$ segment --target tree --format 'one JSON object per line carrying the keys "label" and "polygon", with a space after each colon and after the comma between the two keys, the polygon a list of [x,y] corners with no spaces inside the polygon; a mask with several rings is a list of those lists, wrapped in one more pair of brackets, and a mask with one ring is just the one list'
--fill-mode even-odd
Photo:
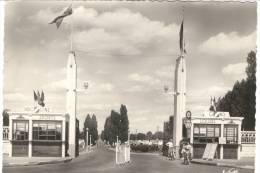
{"label": "tree", "polygon": [[92,121],[92,126],[91,129],[92,127],[91,131],[92,139],[93,144],[96,144],[96,142],[98,138],[98,137],[97,122],[95,114],[93,114],[92,116],[91,123]]}
{"label": "tree", "polygon": [[146,139],[150,141],[152,139],[153,135],[151,131],[148,131],[146,134]]}
{"label": "tree", "polygon": [[[161,140],[164,139],[164,133],[162,131],[158,131],[157,133],[156,131],[152,137],[152,139],[157,139]],[[172,138],[171,136],[170,138]]]}
{"label": "tree", "polygon": [[145,140],[146,136],[144,133],[138,133],[137,136],[137,140]]}
{"label": "tree", "polygon": [[5,109],[4,109],[2,113],[3,119],[3,126],[9,126],[9,115],[7,111],[9,110]]}
{"label": "tree", "polygon": [[247,78],[236,82],[233,87],[232,90],[227,92],[224,97],[218,99],[217,106],[217,111],[222,111],[229,112],[231,117],[237,116],[244,117],[244,119],[242,125],[242,129],[245,130],[255,130],[255,113],[256,99],[255,95],[256,89],[256,54],[253,50],[248,54],[247,61],[248,64],[245,70],[247,75]]}
{"label": "tree", "polygon": [[119,138],[121,142],[122,143],[126,142],[128,139],[128,138],[129,122],[127,113],[127,109],[125,105],[121,105],[120,110],[120,129]]}
{"label": "tree", "polygon": [[88,128],[88,144],[90,144],[90,134],[91,136],[91,143],[95,145],[96,144],[96,140],[98,139],[97,121],[96,116],[93,114],[91,118],[89,114],[88,113],[85,119],[84,126],[83,132],[84,130],[84,140],[86,140],[87,132],[86,133],[86,128]]}
{"label": "tree", "polygon": [[103,137],[104,135],[104,139],[107,143],[108,141],[111,146],[117,140],[117,136],[121,143],[123,143],[128,140],[129,121],[128,118],[126,105],[121,105],[120,109],[120,113],[117,112],[113,110],[111,111],[110,116],[107,117],[104,126],[104,132]]}

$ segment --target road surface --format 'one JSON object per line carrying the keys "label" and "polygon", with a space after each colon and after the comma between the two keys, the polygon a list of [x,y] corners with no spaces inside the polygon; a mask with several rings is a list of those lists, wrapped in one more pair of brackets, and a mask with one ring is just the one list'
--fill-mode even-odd
{"label": "road surface", "polygon": [[[222,169],[229,169],[227,168],[212,166],[195,164],[187,165],[183,165],[181,160],[174,161],[170,161],[163,157],[158,155],[150,154],[131,154],[131,163],[119,166],[115,164],[115,153],[105,148],[99,148],[88,154],[81,155],[77,158],[72,160],[71,162],[65,163],[44,165],[32,166],[8,167],[4,167],[3,170],[4,173],[104,173],[142,173],[222,173]],[[253,170],[244,169],[240,169],[238,173],[253,173]]]}

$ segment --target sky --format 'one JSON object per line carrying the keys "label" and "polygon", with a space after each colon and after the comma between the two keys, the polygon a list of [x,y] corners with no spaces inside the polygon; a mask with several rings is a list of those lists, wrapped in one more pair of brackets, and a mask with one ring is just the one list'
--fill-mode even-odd
{"label": "sky", "polygon": [[[173,96],[165,93],[163,89],[166,84],[173,91],[175,61],[180,53],[179,48],[179,31],[181,22],[184,16],[184,35],[186,44],[187,90],[186,108],[191,111],[193,115],[199,115],[210,108],[210,97],[220,97],[230,90],[236,81],[245,78],[246,58],[249,51],[256,49],[256,3],[222,2],[184,2],[82,2],[78,1],[73,4],[73,14],[65,19],[59,29],[49,23],[69,6],[71,2],[55,1],[18,1],[14,2],[6,2],[5,11],[4,66],[4,108],[14,111],[22,111],[27,107],[33,107],[33,90],[44,90],[46,106],[52,111],[65,113],[66,97],[66,66],[70,45],[70,34],[72,30],[73,49],[75,50],[78,69],[78,88],[82,90],[84,81],[89,83],[89,88],[85,91],[78,93],[77,117],[80,121],[81,130],[87,114],[96,114],[99,133],[103,128],[106,117],[110,115],[111,110],[119,111],[121,103],[127,106],[131,132],[145,132],[150,131],[163,130],[163,122],[168,120],[169,116],[173,114],[174,108]],[[184,7],[184,15],[182,11]]]}

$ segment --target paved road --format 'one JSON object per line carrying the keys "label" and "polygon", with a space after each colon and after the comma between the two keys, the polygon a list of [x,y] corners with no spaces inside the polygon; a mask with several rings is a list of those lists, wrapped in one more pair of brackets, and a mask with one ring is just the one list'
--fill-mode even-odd
{"label": "paved road", "polygon": [[[100,172],[109,173],[139,173],[137,172],[146,173],[194,173],[221,173],[224,168],[213,166],[202,165],[194,164],[186,166],[187,165],[183,165],[181,161],[170,161],[165,158],[164,157],[150,154],[131,154],[131,163],[129,164],[119,166],[115,164],[115,153],[104,148],[99,148],[92,152],[81,156],[68,163],[64,163],[48,165],[31,166],[21,167],[9,167],[3,168],[3,173],[102,173]],[[253,173],[253,170],[240,169],[238,173]]]}

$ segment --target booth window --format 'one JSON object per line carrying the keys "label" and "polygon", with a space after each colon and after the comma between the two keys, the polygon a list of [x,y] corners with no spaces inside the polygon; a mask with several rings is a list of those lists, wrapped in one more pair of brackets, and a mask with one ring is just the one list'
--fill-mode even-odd
{"label": "booth window", "polygon": [[226,139],[226,143],[229,144],[236,144],[238,141],[238,125],[224,125],[224,136]]}
{"label": "booth window", "polygon": [[61,140],[62,126],[62,125],[61,121],[33,121],[33,140]]}
{"label": "booth window", "polygon": [[220,137],[220,125],[218,124],[194,124],[194,128],[193,132],[194,142],[197,143],[205,143],[218,142],[218,138]]}
{"label": "booth window", "polygon": [[28,140],[28,135],[29,131],[28,127],[29,123],[28,121],[14,120],[13,123],[13,134],[12,139],[15,140],[24,141]]}

